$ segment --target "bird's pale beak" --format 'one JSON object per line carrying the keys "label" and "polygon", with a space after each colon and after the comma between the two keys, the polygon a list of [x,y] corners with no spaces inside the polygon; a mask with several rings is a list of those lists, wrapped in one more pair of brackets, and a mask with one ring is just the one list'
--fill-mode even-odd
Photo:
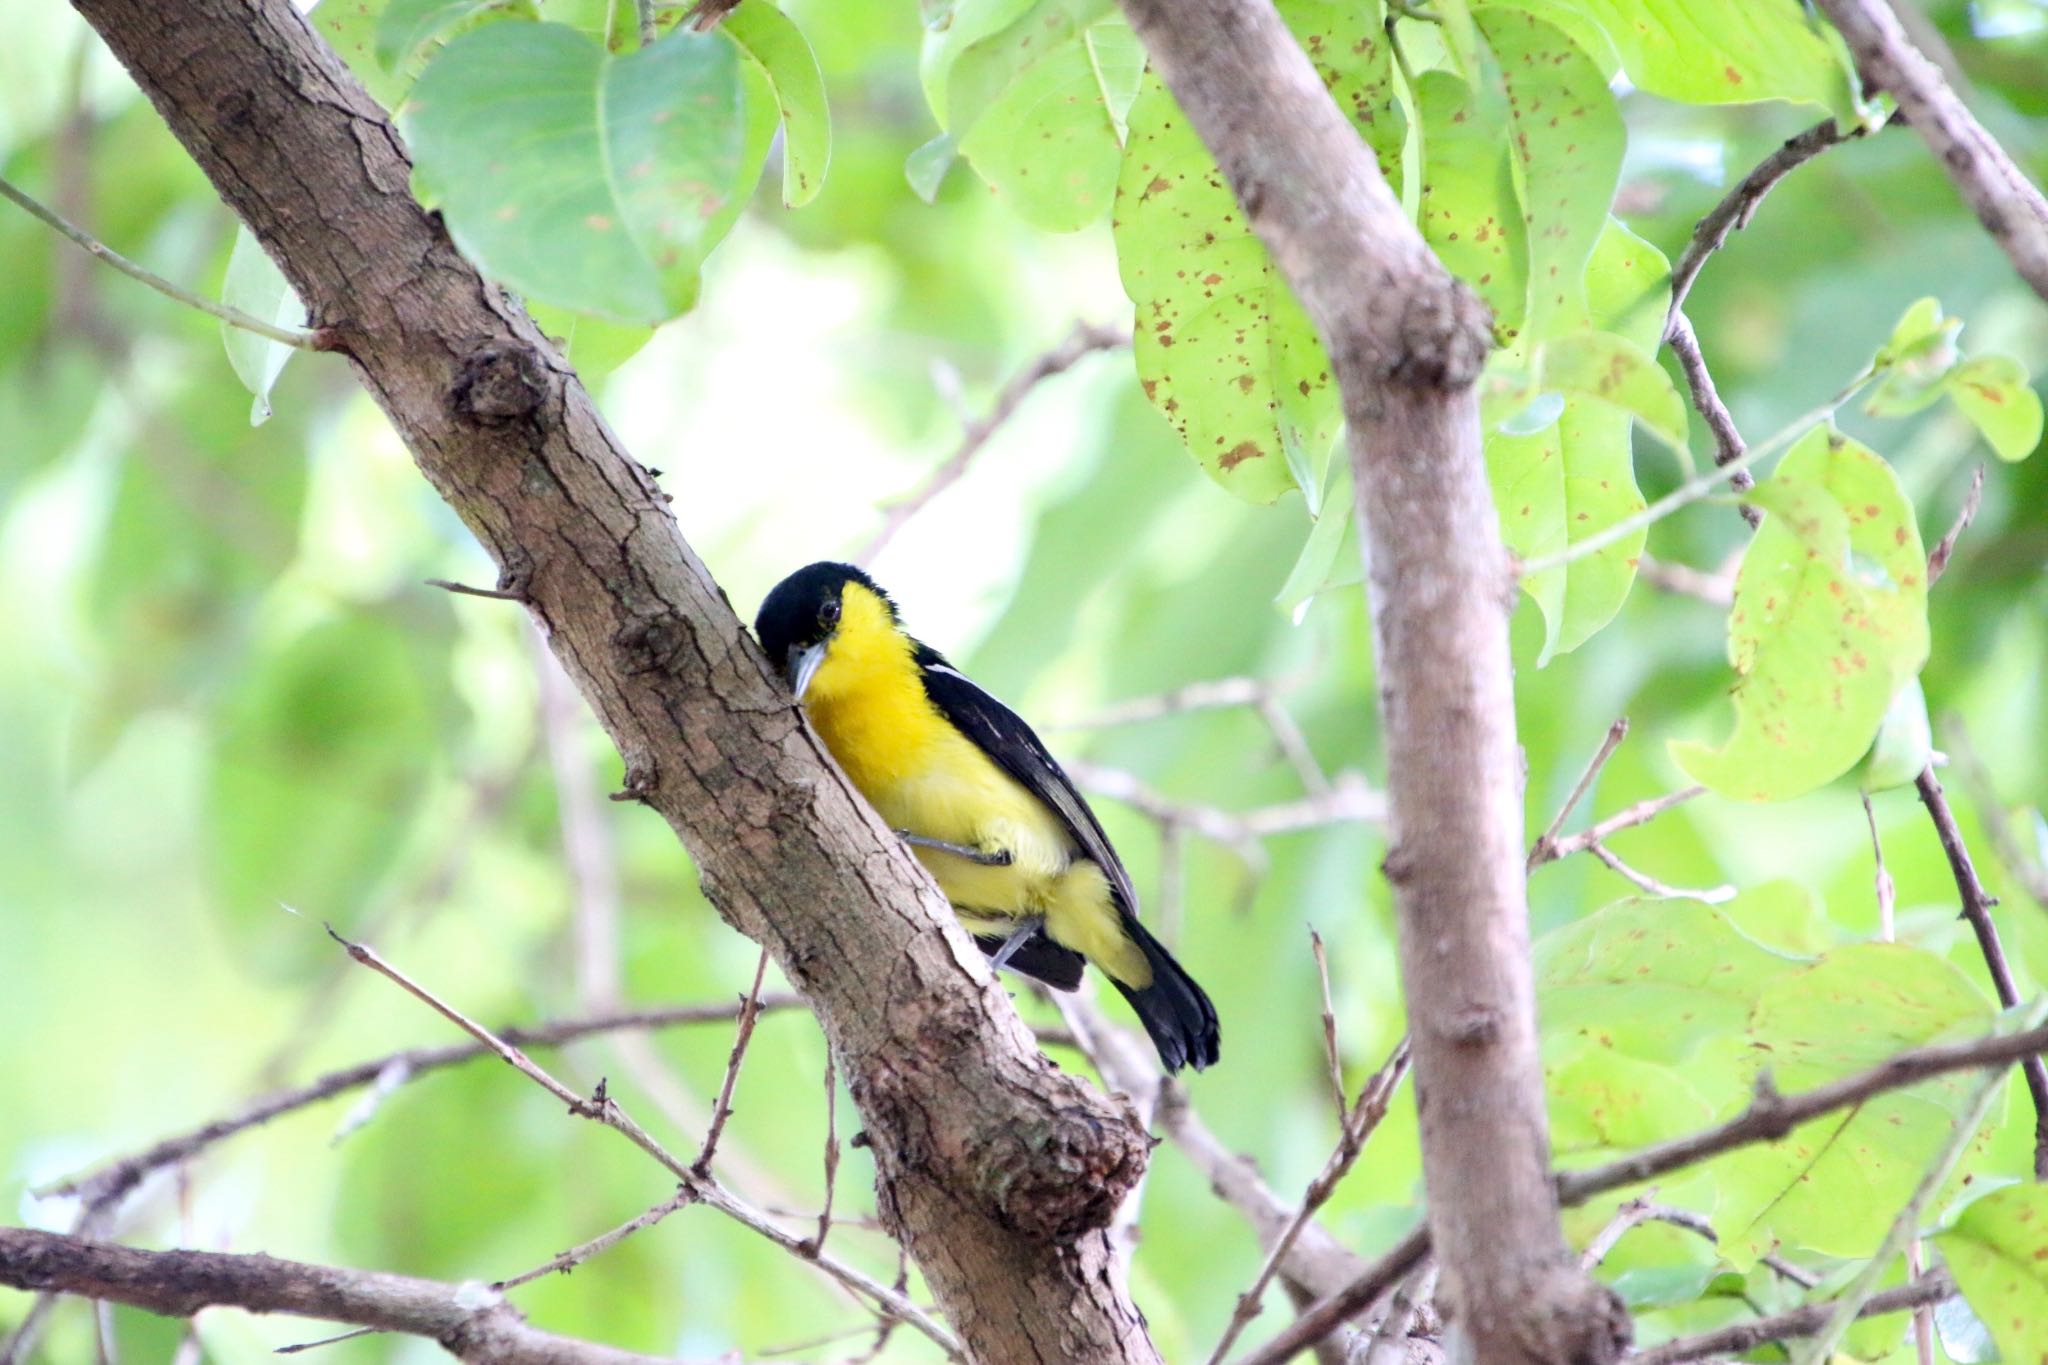
{"label": "bird's pale beak", "polygon": [[791,649],[787,663],[787,674],[793,693],[800,702],[803,698],[808,687],[824,661],[826,652],[826,644],[822,641],[806,647]]}

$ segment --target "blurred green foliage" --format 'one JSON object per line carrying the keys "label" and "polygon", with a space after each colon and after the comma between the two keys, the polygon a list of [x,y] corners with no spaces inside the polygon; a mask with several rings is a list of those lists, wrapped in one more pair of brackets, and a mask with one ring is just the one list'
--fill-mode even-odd
{"label": "blurred green foliage", "polygon": [[[750,980],[755,954],[716,919],[669,832],[632,805],[594,804],[598,863],[613,870],[623,911],[614,944],[591,909],[606,899],[564,850],[579,790],[616,786],[620,765],[581,714],[548,730],[532,635],[514,608],[422,586],[491,571],[337,360],[295,359],[276,380],[273,417],[250,426],[251,406],[210,322],[101,269],[24,216],[0,213],[0,1189],[13,1219],[62,1226],[71,1210],[30,1193],[93,1162],[228,1110],[273,1086],[448,1032],[319,931],[361,937],[490,1022],[569,1015],[599,1003],[727,1000]],[[782,7],[815,54],[831,121],[826,167],[819,116],[786,34],[749,49],[745,184],[762,168],[765,108],[787,129],[770,177],[710,228],[695,310],[656,330],[547,313],[739,610],[794,565],[858,546],[896,497],[953,449],[968,413],[1076,318],[1174,295],[1130,248],[1200,251],[1168,214],[1123,215],[1117,144],[1178,135],[1106,4],[790,1]],[[1164,350],[1094,358],[1025,399],[961,481],[913,520],[874,566],[914,628],[1039,722],[1058,750],[1232,810],[1292,800],[1302,783],[1256,716],[1237,709],[1108,728],[1063,725],[1114,701],[1235,674],[1297,680],[1282,701],[1329,772],[1379,773],[1368,633],[1340,520],[1321,526],[1311,565],[1306,489],[1321,510],[1349,505],[1349,485],[1324,470],[1333,405],[1306,395],[1273,417],[1157,367]],[[1733,1112],[1768,1050],[1788,1088],[1866,1065],[1894,1047],[1986,1026],[1993,1005],[1954,887],[1909,789],[1872,802],[1897,896],[1897,947],[1879,933],[1870,842],[1852,777],[1773,806],[1704,797],[1616,838],[1635,867],[1743,894],[1725,905],[1631,901],[1632,887],[1586,856],[1540,868],[1531,884],[1560,1160],[1589,1161]],[[1891,338],[1901,355],[1964,322],[1926,402],[1888,377],[1876,415],[1844,407],[1838,420],[1891,466],[1914,525],[1933,544],[1986,464],[1984,505],[1927,605],[1937,747],[1965,734],[2029,848],[2048,781],[2048,462],[2022,453],[2006,407],[2048,365],[2048,322],[1907,131],[1834,149],[1796,174],[1708,266],[1688,305],[1724,394],[1754,441],[1838,391]],[[1409,202],[1460,270],[1458,226],[1579,156],[1540,134],[1521,162],[1497,141],[1440,139],[1466,104],[1485,109],[1485,53],[1562,31],[1627,132],[1545,250],[1568,248],[1586,296],[1537,300],[1527,248],[1491,295],[1517,340],[1498,375],[1508,418],[1542,384],[1544,327],[1594,328],[1647,352],[1641,301],[1715,198],[1820,108],[1847,109],[1832,60],[1788,17],[1720,34],[1725,61],[1677,60],[1648,36],[1598,51],[1617,0],[1526,1],[1461,28],[1455,2],[1412,121],[1369,128],[1384,165],[1439,148]],[[629,1218],[667,1193],[659,1173],[497,1067],[440,1075],[401,1089],[356,1127],[347,1101],[299,1112],[158,1180],[128,1206],[119,1235],[490,1280]],[[1404,1028],[1377,831],[1354,826],[1283,836],[1255,877],[1228,849],[1186,849],[1177,951],[1217,998],[1226,1060],[1191,1087],[1204,1119],[1286,1193],[1319,1168],[1333,1139],[1307,927],[1329,942],[1341,1045],[1354,1084]],[[1940,1083],[1665,1183],[1658,1197],[1712,1215],[1717,1248],[1669,1227],[1643,1227],[1604,1266],[1652,1341],[1790,1301],[1765,1250],[1834,1276],[1867,1255],[1933,1150],[1964,1086]],[[1514,623],[1531,829],[1540,829],[1612,722],[1632,734],[1578,822],[1683,784],[1666,742],[1725,734],[1725,610],[1634,582],[1632,544],[1538,581]],[[237,236],[194,166],[67,10],[0,0],[0,168],[159,274],[219,287]],[[700,1208],[514,1296],[544,1326],[649,1351],[856,1354],[865,1317],[800,1263]],[[1163,1353],[1200,1358],[1260,1260],[1248,1228],[1170,1145],[1147,1189],[1135,1287]],[[806,1217],[822,1195],[824,1051],[799,1011],[763,1020],[723,1148],[722,1174],[741,1194]],[[325,1],[315,16],[387,104],[432,64],[435,42],[469,43],[534,15],[632,52],[630,6]],[[1930,7],[1998,134],[2038,175],[2048,15],[2028,0]],[[612,1092],[687,1149],[731,1041],[721,1026],[570,1049],[571,1083]],[[1663,411],[1666,388],[1573,394],[1524,437],[1615,473],[1600,513],[1612,523],[1685,477],[1644,440],[1631,460],[1624,409]],[[1421,1181],[1410,1092],[1325,1215],[1365,1253],[1417,1216]],[[1180,424],[1269,423],[1275,508],[1222,492],[1183,455],[1173,379],[1211,406]],[[2040,1302],[2010,1262],[2024,1191],[1974,1204],[1939,1242],[1991,1310]],[[1950,781],[2026,995],[2048,979],[2048,923],[1992,852],[1970,782]],[[1727,504],[1698,506],[1648,535],[1658,558],[1714,570],[1748,530]],[[2033,1119],[2021,1091],[1999,1109],[1968,1161],[1963,1199],[2025,1174]],[[211,1312],[196,1328],[208,1360],[252,1362],[318,1326]],[[1243,314],[1279,335],[1255,385],[1320,373],[1299,319]],[[1251,272],[1215,318],[1291,307],[1240,227],[1233,267]],[[1113,802],[1102,814],[1148,894],[1162,881],[1161,839]],[[169,1359],[177,1324],[114,1316],[124,1359]],[[873,1230],[842,1224],[835,1248],[885,1280],[894,1250]],[[43,1357],[91,1357],[78,1305],[53,1318]],[[840,1214],[873,1213],[868,1158],[844,1154]],[[420,1343],[356,1341],[324,1359],[438,1358]],[[1289,5],[1300,25],[1355,24],[1375,6]],[[621,286],[568,238],[547,268]],[[1897,1318],[1864,1327],[1849,1348],[1897,1355]],[[1731,71],[1781,103],[1714,105]],[[1056,40],[1028,56],[1001,37],[1021,15]],[[1941,307],[1921,335],[1893,336],[1918,299]],[[1360,102],[1392,56],[1361,54]],[[1581,1242],[1614,1199],[1569,1216]]]}

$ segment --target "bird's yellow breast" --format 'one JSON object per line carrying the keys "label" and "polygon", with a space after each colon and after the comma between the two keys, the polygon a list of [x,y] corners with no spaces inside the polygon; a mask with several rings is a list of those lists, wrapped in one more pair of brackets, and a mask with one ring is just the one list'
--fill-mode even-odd
{"label": "bird's yellow breast", "polygon": [[899,630],[882,601],[855,583],[844,589],[841,622],[804,696],[804,708],[831,753],[863,795],[895,830],[1011,857],[1006,865],[989,866],[940,850],[912,847],[972,932],[1001,935],[1016,918],[1041,917],[1054,940],[1077,950],[1124,982],[1141,987],[1150,982],[1150,966],[1122,931],[1104,870],[1083,857],[1059,817],[946,719],[926,693],[910,639]]}

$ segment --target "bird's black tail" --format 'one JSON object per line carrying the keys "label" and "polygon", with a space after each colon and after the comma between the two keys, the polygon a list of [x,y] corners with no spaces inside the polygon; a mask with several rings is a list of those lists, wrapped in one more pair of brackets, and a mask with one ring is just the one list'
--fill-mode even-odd
{"label": "bird's black tail", "polygon": [[1125,915],[1123,928],[1147,959],[1152,969],[1152,984],[1138,990],[1111,979],[1137,1013],[1169,1073],[1177,1072],[1186,1064],[1200,1071],[1218,1060],[1221,1051],[1218,1018],[1210,999],[1170,954],[1133,916]]}

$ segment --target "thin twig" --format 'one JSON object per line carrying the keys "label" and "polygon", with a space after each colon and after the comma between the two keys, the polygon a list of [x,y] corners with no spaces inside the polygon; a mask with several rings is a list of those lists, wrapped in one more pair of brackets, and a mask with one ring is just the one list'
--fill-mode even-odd
{"label": "thin twig", "polygon": [[1636,803],[1580,833],[1556,839],[1550,846],[1545,857],[1536,860],[1535,866],[1593,848],[1620,831],[1644,824],[1668,810],[1705,794],[1705,786],[1696,785]]}
{"label": "thin twig", "polygon": [[1734,231],[1746,226],[1766,196],[1792,171],[1834,145],[1863,135],[1860,127],[1841,133],[1832,118],[1791,137],[1734,186],[1697,224],[1691,238],[1672,269],[1671,299],[1666,328],[1667,338],[1678,318],[1692,286],[1708,258],[1725,244]]}
{"label": "thin twig", "polygon": [[[1642,1220],[1660,1222],[1692,1233],[1710,1243],[1718,1245],[1719,1235],[1707,1217],[1692,1211],[1671,1206],[1651,1203],[1646,1206]],[[1766,1253],[1760,1262],[1788,1281],[1802,1288],[1811,1289],[1821,1281],[1818,1275],[1794,1264],[1775,1253]],[[1628,1227],[1638,1225],[1633,1221]]]}
{"label": "thin twig", "polygon": [[883,508],[883,524],[851,557],[854,564],[869,565],[913,516],[964,476],[971,461],[1039,383],[1068,369],[1089,354],[1129,345],[1128,332],[1079,320],[1061,343],[1041,354],[1001,387],[986,414],[969,424],[954,452],[913,491]]}
{"label": "thin twig", "polygon": [[[1703,355],[1698,338],[1687,315],[1674,309],[1666,338],[1686,379],[1695,407],[1706,423],[1716,442],[1715,462],[1717,466],[1731,466],[1743,460],[1747,447],[1719,393]],[[1730,487],[1738,494],[1754,488],[1755,477],[1745,469],[1739,469],[1729,477]],[[1762,512],[1757,508],[1745,502],[1740,508],[1741,514],[1753,529],[1761,524]]]}
{"label": "thin twig", "polygon": [[1097,729],[1128,725],[1192,712],[1241,706],[1257,706],[1281,696],[1302,681],[1298,678],[1272,680],[1246,676],[1192,682],[1169,691],[1113,703],[1089,714],[1064,721],[1054,721],[1050,729]]}
{"label": "thin twig", "polygon": [[739,1013],[734,1043],[704,1141],[692,1168],[699,1176],[709,1174],[719,1139],[732,1112],[732,1098],[759,1011],[759,1006],[769,955],[765,946],[760,953],[752,984]]}
{"label": "thin twig", "polygon": [[645,47],[652,44],[656,38],[656,11],[655,0],[635,0],[638,19],[640,46]]}
{"label": "thin twig", "polygon": [[661,1221],[673,1213],[699,1201],[694,1189],[684,1187],[671,1197],[655,1205],[629,1221],[585,1243],[559,1254],[543,1264],[523,1273],[493,1283],[492,1288],[501,1291],[519,1286],[553,1273],[565,1273],[643,1229]]}
{"label": "thin twig", "polygon": [[1655,1220],[1659,1207],[1653,1201],[1655,1190],[1621,1203],[1609,1221],[1587,1245],[1580,1258],[1581,1268],[1589,1272],[1598,1267],[1627,1233],[1644,1222]]}
{"label": "thin twig", "polygon": [[1869,792],[1863,792],[1861,798],[1872,843],[1874,863],[1874,893],[1879,916],[1879,938],[1885,942],[1893,942],[1896,936],[1895,911],[1895,885],[1886,866],[1880,834]]}
{"label": "thin twig", "polygon": [[84,250],[163,295],[235,327],[302,350],[332,349],[318,332],[280,327],[227,305],[192,292],[161,277],[119,253],[24,192],[5,178],[0,176],[0,196],[8,199]]}
{"label": "thin twig", "polygon": [[964,1354],[952,1334],[899,1293],[827,1255],[805,1256],[802,1240],[780,1228],[711,1179],[676,1158],[608,1096],[601,1082],[596,1094],[586,1100],[529,1059],[524,1052],[460,1012],[365,945],[343,938],[330,927],[328,932],[357,961],[389,979],[482,1043],[485,1047],[566,1105],[570,1113],[615,1130],[663,1167],[702,1202],[816,1266],[842,1284],[871,1301],[878,1312],[900,1315],[942,1348],[950,1359],[965,1361]]}
{"label": "thin twig", "polygon": [[1363,1150],[1364,1144],[1386,1113],[1387,1106],[1409,1066],[1409,1045],[1405,1037],[1361,1090],[1357,1103],[1340,1116],[1340,1141],[1323,1168],[1311,1182],[1291,1220],[1269,1250],[1251,1287],[1240,1296],[1223,1334],[1208,1359],[1208,1365],[1219,1365],[1245,1326],[1260,1312],[1262,1297],[1300,1233],[1331,1196]]}
{"label": "thin twig", "polygon": [[1345,1091],[1325,945],[1319,933],[1311,927],[1309,933],[1313,956],[1318,973],[1322,1005],[1321,1022],[1326,1059],[1335,1115],[1340,1125],[1346,1122],[1349,1105]]}
{"label": "thin twig", "polygon": [[439,578],[431,578],[423,581],[428,585],[456,594],[488,599],[521,602],[527,601],[525,596],[519,592],[492,588],[483,588]]}
{"label": "thin twig", "polygon": [[1627,863],[1601,842],[1589,844],[1587,851],[1606,866],[1649,895],[1669,899],[1693,899],[1708,904],[1721,904],[1734,899],[1737,894],[1736,888],[1728,883],[1706,888],[1682,888],[1673,886],[1640,871]]}
{"label": "thin twig", "polygon": [[1533,844],[1528,854],[1525,869],[1530,870],[1558,855],[1551,852],[1562,826],[1589,790],[1606,764],[1628,733],[1629,723],[1627,716],[1617,718],[1606,731],[1599,746],[1550,823]]}
{"label": "thin twig", "polygon": [[1732,576],[1724,572],[1705,572],[1682,563],[1656,558],[1645,553],[1638,561],[1637,572],[1641,580],[1662,592],[1691,597],[1714,606],[1726,607],[1732,604],[1733,592]]}
{"label": "thin twig", "polygon": [[[1805,1336],[1822,1329],[1834,1307],[1833,1300],[1821,1302],[1669,1342],[1627,1356],[1623,1365],[1680,1365],[1684,1362],[1740,1355],[1765,1344]],[[1956,1294],[1954,1282],[1946,1271],[1938,1271],[1912,1282],[1871,1296],[1860,1308],[1858,1317],[1870,1317],[1938,1303]]]}
{"label": "thin twig", "polygon": [[[429,1073],[492,1054],[482,1042],[403,1050],[330,1072],[306,1084],[259,1098],[237,1113],[165,1139],[132,1156],[35,1190],[37,1197],[73,1196],[88,1205],[121,1198],[154,1172],[184,1162],[213,1145],[279,1117],[372,1084],[387,1074],[403,1074],[409,1082]],[[627,1030],[648,1030],[735,1019],[741,1006],[737,1001],[730,1005],[703,1005],[627,1011],[499,1031],[502,1038],[521,1047],[557,1047],[589,1037]],[[763,1012],[791,1009],[802,1002],[787,993],[762,1000]]]}
{"label": "thin twig", "polygon": [[1974,468],[1968,492],[1955,520],[1947,532],[1928,555],[1927,582],[1930,588],[1944,573],[1959,538],[1972,522],[1980,507],[1985,479],[1984,467],[1980,464]]}
{"label": "thin twig", "polygon": [[840,1149],[836,1131],[836,1075],[833,1057],[828,1046],[824,1075],[827,1129],[824,1150],[824,1194],[815,1234],[807,1244],[807,1255],[815,1256],[822,1251],[831,1227]]}
{"label": "thin twig", "polygon": [[[1931,763],[1916,779],[1916,788],[1933,822],[1960,896],[1962,917],[1971,925],[2001,1006],[2010,1009],[2019,1004],[2020,996],[1990,911],[1998,902],[1983,886]],[[2022,1069],[2036,1114],[2034,1168],[2036,1180],[2048,1180],[2048,1065],[2038,1056],[2023,1060]]]}

